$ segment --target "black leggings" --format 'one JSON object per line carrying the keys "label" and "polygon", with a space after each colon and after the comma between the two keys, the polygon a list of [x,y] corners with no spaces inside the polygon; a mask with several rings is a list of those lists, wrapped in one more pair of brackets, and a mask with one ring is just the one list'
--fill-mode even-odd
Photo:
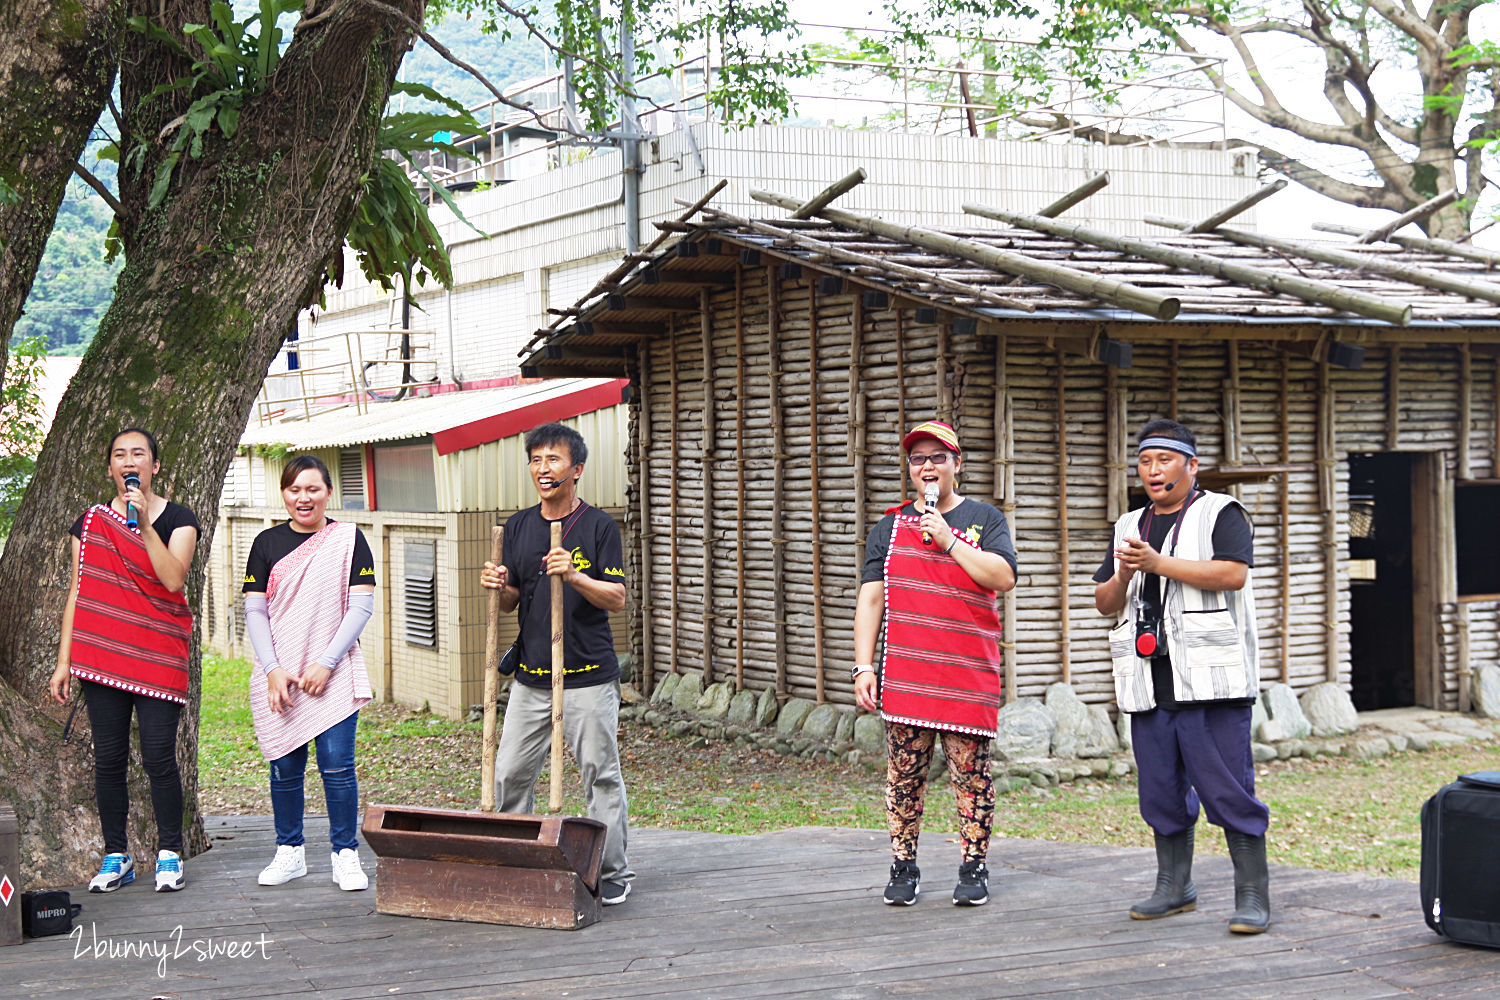
{"label": "black leggings", "polygon": [[81,679],[93,733],[97,800],[106,853],[127,853],[127,820],[129,798],[126,780],[132,708],[137,720],[143,766],[149,778],[160,849],[182,853],[183,792],[176,757],[176,737],[182,706],[178,703]]}

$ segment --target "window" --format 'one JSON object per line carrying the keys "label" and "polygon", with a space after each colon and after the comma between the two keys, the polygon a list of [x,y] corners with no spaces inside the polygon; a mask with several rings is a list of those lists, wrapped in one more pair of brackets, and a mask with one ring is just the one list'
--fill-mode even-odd
{"label": "window", "polygon": [[374,476],[377,501],[381,509],[387,511],[436,512],[437,506],[432,444],[425,441],[418,443],[410,443],[376,446],[374,450]]}
{"label": "window", "polygon": [[1459,596],[1500,595],[1500,520],[1495,514],[1500,510],[1500,482],[1463,482],[1455,484],[1455,530],[1457,541],[1457,584]]}
{"label": "window", "polygon": [[405,640],[407,644],[437,650],[435,558],[436,541],[432,540],[406,539],[404,545],[403,576],[404,591],[403,598]]}
{"label": "window", "polygon": [[340,506],[346,510],[367,510],[363,453],[362,447],[342,448],[339,453],[339,472]]}

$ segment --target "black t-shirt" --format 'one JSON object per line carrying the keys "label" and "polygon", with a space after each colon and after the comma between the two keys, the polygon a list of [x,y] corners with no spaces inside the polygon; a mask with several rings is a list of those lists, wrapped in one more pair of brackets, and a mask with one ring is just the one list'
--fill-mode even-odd
{"label": "black t-shirt", "polygon": [[[315,534],[295,531],[287,521],[260,532],[253,542],[248,558],[242,593],[266,592],[270,573],[275,564]],[[362,532],[357,527],[349,585],[376,584],[376,579],[372,552]]]}
{"label": "black t-shirt", "polygon": [[[536,505],[514,514],[505,525],[504,560],[510,583],[522,592],[518,611],[523,649],[515,679],[527,686],[542,688],[551,686],[551,625],[550,582],[542,568],[550,543],[551,523]],[[564,582],[564,685],[569,688],[587,687],[616,680],[620,673],[607,612],[590,603],[575,589]],[[583,503],[567,517],[560,519],[564,529],[563,547],[571,551],[575,569],[595,580],[626,584],[622,540],[612,516]]]}
{"label": "black t-shirt", "polygon": [[[1017,559],[1006,518],[1002,512],[990,504],[964,498],[957,506],[942,515],[954,532],[978,542],[982,551],[997,553],[1005,559],[1014,572],[1017,568]],[[895,514],[889,512],[877,524],[868,537],[865,558],[861,574],[861,583],[880,582],[884,580],[884,566],[888,552]],[[914,502],[908,502],[899,511],[906,515],[914,515],[916,511]]]}
{"label": "black t-shirt", "polygon": [[[1212,532],[1213,559],[1239,562],[1253,568],[1253,532],[1243,509],[1231,503],[1219,513]],[[1167,647],[1164,643],[1151,662],[1152,681],[1157,705],[1166,708],[1177,707],[1171,676],[1171,663]],[[1171,555],[1176,546],[1170,536],[1182,513],[1180,509],[1170,514],[1153,513],[1147,526],[1146,542],[1159,552]],[[1159,618],[1162,613],[1161,576],[1148,573],[1143,580],[1141,595],[1147,616]],[[1115,557],[1112,543],[1093,579],[1098,583],[1108,582],[1115,574]]]}
{"label": "black t-shirt", "polygon": [[[196,516],[186,507],[168,501],[161,515],[152,521],[152,527],[165,544],[170,542],[171,535],[177,528],[186,526],[201,530]],[[78,517],[69,530],[69,534],[81,540],[83,522],[87,512]]]}

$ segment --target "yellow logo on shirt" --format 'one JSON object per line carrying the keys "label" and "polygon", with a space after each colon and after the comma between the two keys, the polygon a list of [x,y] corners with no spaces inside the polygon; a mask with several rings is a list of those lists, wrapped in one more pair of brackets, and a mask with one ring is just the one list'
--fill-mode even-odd
{"label": "yellow logo on shirt", "polygon": [[257,582],[253,574],[247,574],[242,582],[245,584],[252,584]]}
{"label": "yellow logo on shirt", "polygon": [[359,572],[358,576],[374,576],[374,572],[373,567],[364,567]]}
{"label": "yellow logo on shirt", "polygon": [[608,576],[615,576],[623,578],[625,577],[624,569],[612,568],[604,568],[603,573]]}
{"label": "yellow logo on shirt", "polygon": [[582,554],[581,547],[573,549],[572,557],[574,569],[578,571],[582,571],[592,567],[592,563]]}

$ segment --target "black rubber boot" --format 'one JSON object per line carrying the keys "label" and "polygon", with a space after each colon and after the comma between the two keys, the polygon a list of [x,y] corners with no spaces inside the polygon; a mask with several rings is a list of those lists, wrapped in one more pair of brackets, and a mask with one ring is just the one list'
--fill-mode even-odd
{"label": "black rubber boot", "polygon": [[1234,869],[1235,899],[1235,911],[1229,922],[1229,931],[1241,934],[1256,934],[1264,932],[1270,924],[1269,879],[1266,852],[1266,838],[1226,830],[1226,839]]}
{"label": "black rubber boot", "polygon": [[1155,834],[1155,842],[1158,870],[1155,890],[1149,898],[1131,907],[1130,917],[1141,920],[1156,919],[1196,909],[1196,889],[1191,878],[1191,872],[1194,848],[1194,831],[1191,827],[1184,831],[1170,836]]}

